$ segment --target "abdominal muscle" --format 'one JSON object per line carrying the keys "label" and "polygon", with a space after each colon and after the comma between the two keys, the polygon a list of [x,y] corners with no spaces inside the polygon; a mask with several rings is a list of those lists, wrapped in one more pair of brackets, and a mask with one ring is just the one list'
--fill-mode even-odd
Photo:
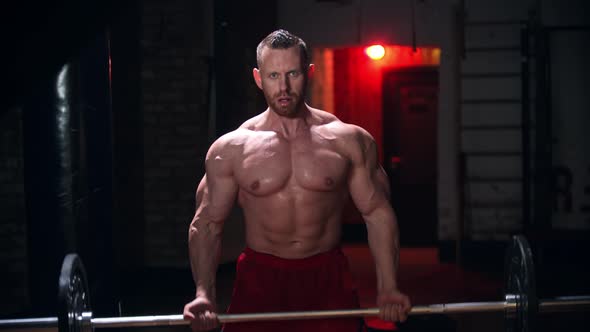
{"label": "abdominal muscle", "polygon": [[246,233],[246,245],[256,251],[288,259],[295,259],[307,257],[330,250],[339,245],[341,230],[342,208],[347,196],[343,190],[324,192],[311,191],[300,188],[294,192],[285,190],[265,196],[256,196],[240,190],[239,201],[244,212]]}

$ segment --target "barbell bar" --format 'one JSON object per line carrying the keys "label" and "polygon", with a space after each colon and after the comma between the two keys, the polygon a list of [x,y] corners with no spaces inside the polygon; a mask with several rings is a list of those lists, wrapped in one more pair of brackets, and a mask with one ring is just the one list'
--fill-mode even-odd
{"label": "barbell bar", "polygon": [[[507,323],[505,328],[509,331],[531,331],[537,313],[590,310],[590,296],[581,296],[559,297],[537,301],[535,291],[534,268],[532,264],[532,253],[526,239],[521,236],[515,236],[506,253],[506,290],[510,292],[505,295],[505,301],[449,303],[416,306],[411,309],[409,315],[456,314],[462,314],[488,312],[504,312]],[[184,320],[183,315],[163,315],[93,318],[92,314],[85,270],[80,258],[75,254],[70,254],[65,257],[60,274],[58,298],[60,306],[57,317],[14,319],[0,320],[0,330],[33,329],[56,329],[60,332],[90,332],[98,328],[109,328],[188,325],[189,321]],[[360,309],[255,313],[239,314],[218,314],[218,319],[221,324],[243,322],[289,320],[362,317],[379,315],[379,308]]]}
{"label": "barbell bar", "polygon": [[[254,313],[242,314],[219,314],[218,319],[222,324],[244,322],[315,319],[361,317],[376,316],[380,313],[378,308],[361,309],[279,312]],[[506,312],[511,315],[516,311],[516,302],[512,300],[505,301],[475,302],[435,304],[420,306],[416,306],[411,309],[409,315],[454,314],[462,314],[488,312]],[[94,329],[107,328],[137,327],[190,325],[190,321],[184,320],[183,315],[164,315],[92,318],[90,312],[79,317],[80,320],[90,319],[89,325]],[[583,307],[590,308],[590,296],[580,296],[576,297],[568,297],[539,301],[539,312],[559,312],[577,310]],[[20,319],[0,321],[0,329],[11,328],[57,328],[58,317]],[[509,294],[508,299],[512,298]]]}

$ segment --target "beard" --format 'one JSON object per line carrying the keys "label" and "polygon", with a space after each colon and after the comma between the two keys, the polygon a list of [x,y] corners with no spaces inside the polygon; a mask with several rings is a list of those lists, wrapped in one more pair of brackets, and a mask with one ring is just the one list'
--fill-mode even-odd
{"label": "beard", "polygon": [[265,94],[265,98],[269,107],[270,107],[272,111],[281,116],[290,117],[294,117],[298,114],[300,109],[304,102],[304,98],[300,95],[292,92],[287,94],[276,94],[273,96],[269,96]]}

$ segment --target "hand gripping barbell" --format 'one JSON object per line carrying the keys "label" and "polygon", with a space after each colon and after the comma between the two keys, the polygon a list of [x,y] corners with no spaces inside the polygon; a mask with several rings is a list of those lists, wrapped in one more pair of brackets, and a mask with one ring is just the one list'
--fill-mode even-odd
{"label": "hand gripping barbell", "polygon": [[[538,301],[535,292],[534,268],[530,246],[524,236],[515,236],[506,252],[505,290],[506,294],[502,301],[435,304],[413,307],[409,315],[444,314],[462,314],[480,312],[505,312],[507,331],[532,331],[537,313],[590,310],[590,296],[582,296],[560,297]],[[30,330],[40,328],[46,329],[57,328],[59,332],[91,332],[97,328],[189,325],[189,322],[183,319],[183,315],[166,315],[94,318],[91,312],[88,285],[85,270],[80,258],[75,254],[68,254],[64,259],[59,280],[59,304],[58,317],[16,319],[0,320],[0,330],[11,329],[25,329]],[[221,323],[281,320],[289,320],[375,316],[380,312],[378,308],[362,309],[258,313],[240,314],[219,314],[218,318]]]}

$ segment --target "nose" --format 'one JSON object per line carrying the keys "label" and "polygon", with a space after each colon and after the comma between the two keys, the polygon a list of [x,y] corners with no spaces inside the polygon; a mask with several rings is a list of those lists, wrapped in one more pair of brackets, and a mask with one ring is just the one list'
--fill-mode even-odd
{"label": "nose", "polygon": [[280,81],[279,83],[280,91],[283,92],[288,92],[290,89],[290,83],[288,75],[282,75],[279,81]]}

